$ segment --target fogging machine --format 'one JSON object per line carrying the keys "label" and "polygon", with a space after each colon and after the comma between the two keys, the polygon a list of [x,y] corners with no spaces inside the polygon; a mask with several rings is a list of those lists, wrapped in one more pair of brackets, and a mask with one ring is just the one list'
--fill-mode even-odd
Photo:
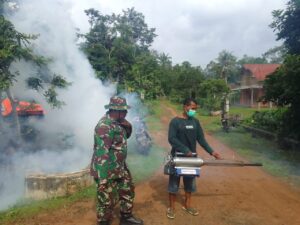
{"label": "fogging machine", "polygon": [[184,153],[175,153],[177,154],[173,157],[172,155],[168,155],[165,162],[164,169],[164,174],[168,175],[172,175],[173,174],[179,176],[200,176],[200,168],[203,166],[219,166],[234,167],[255,166],[262,166],[262,163],[249,163],[241,161],[235,160],[228,160],[224,159],[216,160],[203,160],[203,159],[199,157],[198,158],[196,152],[195,154],[194,152],[192,157],[182,157]]}

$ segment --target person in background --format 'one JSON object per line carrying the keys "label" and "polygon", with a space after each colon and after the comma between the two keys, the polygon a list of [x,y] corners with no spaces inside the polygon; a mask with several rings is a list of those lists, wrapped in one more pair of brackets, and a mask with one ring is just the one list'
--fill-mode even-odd
{"label": "person in background", "polygon": [[127,148],[127,140],[130,136],[132,132],[132,125],[125,119],[128,109],[131,107],[127,105],[126,99],[118,96],[115,96],[110,99],[110,103],[104,107],[108,110],[105,116],[101,118],[95,128],[94,135],[94,150],[91,162],[90,172],[94,179],[97,185],[97,225],[107,225],[111,224],[115,205],[119,202],[120,204],[120,225],[142,225],[143,221],[140,219],[133,216],[132,212],[135,193],[134,190],[134,186],[130,172],[126,164]]}
{"label": "person in background", "polygon": [[[196,157],[196,144],[197,142],[211,155],[217,159],[221,159],[220,154],[212,149],[209,145],[205,139],[203,131],[200,124],[199,120],[195,118],[196,111],[198,107],[196,100],[192,98],[186,98],[183,103],[183,111],[182,115],[174,118],[170,121],[168,134],[168,139],[171,146],[171,155],[174,157],[177,153],[184,155],[181,157]],[[191,194],[196,191],[196,185],[195,176],[183,176],[184,189],[185,193],[185,200],[182,209],[188,213],[195,216],[199,215],[197,209],[193,208],[191,204]],[[171,219],[175,219],[175,207],[176,195],[178,192],[180,180],[180,177],[175,174],[171,174],[169,177],[168,191],[169,193],[169,207],[167,210],[167,217]]]}

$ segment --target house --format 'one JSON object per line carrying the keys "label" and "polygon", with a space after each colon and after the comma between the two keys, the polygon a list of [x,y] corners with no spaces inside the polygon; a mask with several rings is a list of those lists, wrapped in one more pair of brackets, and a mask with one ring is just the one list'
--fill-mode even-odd
{"label": "house", "polygon": [[272,107],[271,103],[264,104],[258,101],[264,94],[263,83],[267,76],[273,73],[281,64],[244,64],[242,68],[242,72],[240,84],[237,86],[230,89],[233,91],[239,92],[239,99],[234,103],[242,106],[255,107],[268,107],[266,106]]}

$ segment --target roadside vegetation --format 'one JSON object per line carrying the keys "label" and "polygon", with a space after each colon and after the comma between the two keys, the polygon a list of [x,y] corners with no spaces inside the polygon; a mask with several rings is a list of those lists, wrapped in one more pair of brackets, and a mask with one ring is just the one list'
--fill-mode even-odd
{"label": "roadside vegetation", "polygon": [[[231,127],[228,133],[223,131],[220,120],[220,116],[210,116],[209,111],[206,109],[200,107],[197,116],[201,123],[205,132],[215,137],[235,150],[236,152],[247,160],[253,162],[259,162],[263,163],[263,169],[270,174],[286,181],[292,186],[300,187],[300,152],[297,150],[293,150],[281,148],[275,141],[269,140],[258,136],[254,136],[248,132],[241,126]],[[267,108],[263,108],[259,109],[255,108],[237,107],[230,107],[230,114],[234,115],[236,114],[240,115],[243,120],[248,121],[257,113],[265,113],[271,111]],[[182,110],[182,105],[177,103],[165,102],[163,103],[167,104],[175,109],[180,114]],[[222,152],[222,149],[218,150]]]}
{"label": "roadside vegetation", "polygon": [[[206,132],[212,135],[235,150],[240,155],[250,161],[263,163],[263,169],[274,176],[276,176],[289,182],[293,186],[300,186],[300,154],[299,150],[293,150],[280,148],[280,146],[274,141],[257,136],[254,137],[251,133],[247,132],[243,127],[239,126],[230,128],[229,132],[227,133],[223,131],[221,126],[220,117],[213,117],[208,115],[204,110],[200,110],[198,119],[199,118]],[[231,107],[230,114],[237,114],[241,115],[243,119],[248,120],[252,119],[252,115],[258,112],[262,113],[268,111],[268,109],[262,109],[258,110],[254,108]]]}
{"label": "roadside vegetation", "polygon": [[56,209],[61,208],[67,207],[73,203],[85,199],[90,199],[95,198],[95,185],[84,189],[71,195],[44,200],[39,201],[29,200],[31,199],[24,200],[26,199],[20,201],[14,206],[8,210],[0,212],[0,225],[11,224],[22,224],[23,219],[29,218],[37,214],[45,212],[46,213]]}

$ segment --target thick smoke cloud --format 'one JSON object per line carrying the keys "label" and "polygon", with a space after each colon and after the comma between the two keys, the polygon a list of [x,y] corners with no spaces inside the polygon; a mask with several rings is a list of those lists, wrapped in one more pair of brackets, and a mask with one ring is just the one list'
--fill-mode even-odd
{"label": "thick smoke cloud", "polygon": [[[63,1],[57,0],[21,0],[18,9],[9,18],[13,23],[18,31],[31,34],[39,34],[39,38],[34,43],[34,48],[36,53],[49,57],[53,60],[49,65],[50,69],[55,73],[60,74],[73,84],[68,88],[59,92],[59,98],[67,104],[61,109],[51,109],[39,94],[33,91],[29,91],[20,80],[14,87],[13,93],[20,99],[26,99],[30,98],[42,103],[46,110],[46,114],[44,118],[38,121],[34,120],[32,122],[41,133],[40,135],[47,136],[41,139],[46,143],[39,143],[42,148],[32,152],[24,151],[14,152],[6,158],[6,166],[1,167],[0,174],[1,185],[0,188],[0,210],[6,208],[15,203],[23,196],[24,190],[24,176],[29,173],[46,173],[67,172],[79,170],[85,168],[88,164],[92,153],[93,139],[93,128],[99,119],[105,112],[103,105],[109,101],[109,97],[114,94],[115,89],[114,85],[108,86],[103,86],[100,81],[96,79],[93,71],[87,59],[79,50],[76,41],[76,28],[70,15],[70,5]],[[20,62],[13,65],[13,70],[18,70],[22,75],[25,78],[36,72],[35,68],[28,63]],[[55,143],[60,134],[69,140],[70,144],[70,148],[56,149],[51,148],[51,144],[55,146],[60,146]]]}

